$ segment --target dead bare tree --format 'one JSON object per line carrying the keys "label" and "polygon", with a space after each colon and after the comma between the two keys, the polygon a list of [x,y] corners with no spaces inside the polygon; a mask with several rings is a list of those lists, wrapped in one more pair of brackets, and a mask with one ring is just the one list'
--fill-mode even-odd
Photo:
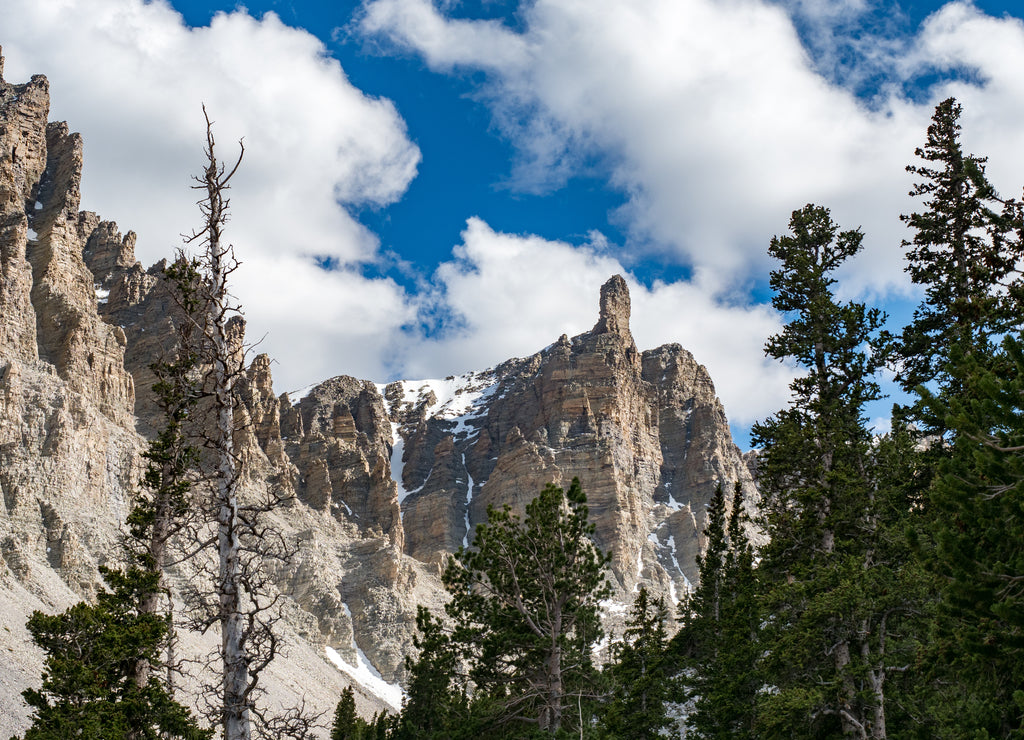
{"label": "dead bare tree", "polygon": [[224,237],[229,205],[227,193],[245,152],[241,141],[238,159],[229,167],[217,159],[212,123],[204,107],[206,123],[205,168],[192,187],[201,192],[202,227],[186,236],[186,246],[192,246],[196,254],[190,260],[198,277],[195,283],[199,309],[186,315],[195,325],[197,362],[205,371],[202,411],[196,424],[207,452],[202,456],[203,478],[210,491],[206,526],[196,531],[192,540],[216,555],[195,560],[199,573],[185,591],[192,626],[204,632],[216,626],[220,633],[218,682],[209,693],[207,704],[225,740],[250,740],[254,737],[309,737],[319,718],[299,708],[273,717],[259,708],[261,674],[280,652],[281,644],[274,627],[280,619],[280,593],[267,574],[274,561],[287,561],[295,550],[268,520],[267,515],[288,501],[274,486],[260,494],[258,485],[242,493],[243,457],[237,443],[243,422],[239,389],[245,380],[244,322],[239,304],[230,292],[230,277],[241,265]]}

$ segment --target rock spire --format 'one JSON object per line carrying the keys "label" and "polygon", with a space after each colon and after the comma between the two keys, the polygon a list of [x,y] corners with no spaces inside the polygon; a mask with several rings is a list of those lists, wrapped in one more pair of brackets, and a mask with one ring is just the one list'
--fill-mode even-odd
{"label": "rock spire", "polygon": [[614,275],[601,287],[600,296],[600,312],[599,319],[591,333],[597,334],[612,333],[626,337],[630,337],[630,330],[629,326],[631,310],[631,303],[628,285],[621,275]]}

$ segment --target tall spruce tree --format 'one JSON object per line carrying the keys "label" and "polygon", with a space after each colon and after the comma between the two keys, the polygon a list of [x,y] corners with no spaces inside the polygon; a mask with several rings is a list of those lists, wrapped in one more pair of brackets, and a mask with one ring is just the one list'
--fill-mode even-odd
{"label": "tall spruce tree", "polygon": [[600,725],[602,737],[618,740],[643,740],[657,737],[662,730],[670,727],[672,723],[667,714],[666,702],[672,698],[672,683],[669,673],[670,664],[667,656],[668,638],[665,623],[669,614],[663,599],[652,599],[646,588],[641,587],[635,598],[622,639],[612,643],[612,661],[603,671],[610,684],[610,698],[600,712]]}
{"label": "tall spruce tree", "polygon": [[1020,256],[1020,242],[1012,237],[1016,204],[1002,202],[985,176],[985,159],[963,153],[960,139],[962,107],[951,97],[937,106],[927,131],[926,145],[914,152],[925,164],[907,166],[907,171],[921,178],[909,194],[924,198],[925,210],[900,217],[914,232],[911,240],[903,242],[908,261],[907,271],[915,284],[924,286],[925,297],[896,345],[901,365],[897,376],[908,391],[936,380],[944,388],[956,380],[950,372],[951,352],[985,355],[990,349],[990,337],[1003,333],[1016,319],[1008,309],[1003,288],[1013,276]]}
{"label": "tall spruce tree", "polygon": [[583,704],[593,697],[596,674],[591,650],[602,636],[598,603],[610,593],[604,573],[609,559],[590,540],[595,527],[587,522],[588,510],[579,479],[574,479],[568,491],[549,483],[526,508],[524,519],[508,509],[488,509],[488,523],[479,525],[470,550],[460,548],[444,572],[443,581],[452,598],[445,608],[455,624],[453,638],[469,662],[475,708],[491,714],[491,723],[509,737],[536,733],[551,736],[570,730],[577,733],[591,722]]}
{"label": "tall spruce tree", "polygon": [[[926,197],[924,212],[903,217],[915,235],[906,245],[910,278],[925,287],[925,297],[897,345],[902,365],[901,380],[922,399],[911,414],[927,437],[919,452],[925,472],[936,475],[922,505],[929,519],[913,532],[918,551],[940,584],[940,597],[932,628],[934,639],[932,712],[940,719],[937,734],[953,737],[974,733],[1006,737],[1020,732],[1022,696],[1013,694],[1021,685],[1018,623],[1005,617],[1019,607],[1012,584],[1021,574],[1021,542],[1020,492],[1012,483],[1013,437],[1021,431],[1013,397],[1021,368],[1014,357],[1022,321],[1020,265],[1024,228],[1019,203],[1000,200],[984,173],[984,159],[963,154],[959,139],[961,107],[952,98],[937,105],[924,147],[915,153],[929,164],[907,168],[922,178],[911,194]],[[1003,338],[1009,338],[1004,351],[996,351]]]}
{"label": "tall spruce tree", "polygon": [[693,711],[687,717],[688,737],[705,738],[728,738],[748,736],[753,732],[754,714],[759,681],[756,671],[758,618],[753,565],[753,554],[745,532],[746,521],[742,498],[742,487],[737,483],[734,488],[729,516],[722,486],[718,486],[710,504],[704,534],[708,549],[699,557],[700,581],[696,590],[682,607],[682,627],[674,640],[674,653],[684,655],[678,667],[685,667],[686,699],[694,699]]}
{"label": "tall spruce tree", "polygon": [[759,478],[768,543],[762,548],[758,576],[763,591],[762,670],[766,686],[758,707],[758,733],[766,737],[887,737],[886,684],[891,667],[895,616],[901,607],[891,581],[901,564],[889,562],[879,541],[881,511],[872,464],[871,436],[865,426],[864,404],[881,396],[874,374],[882,358],[873,348],[884,320],[880,312],[855,302],[839,303],[833,296],[834,272],[862,248],[860,231],[839,232],[827,209],[810,205],[792,213],[789,235],[773,238],[768,252],[782,263],[772,274],[773,305],[789,318],[782,332],[769,339],[765,353],[779,360],[793,360],[805,372],[790,384],[793,399],[789,407],[753,427],[752,438],[762,449]]}

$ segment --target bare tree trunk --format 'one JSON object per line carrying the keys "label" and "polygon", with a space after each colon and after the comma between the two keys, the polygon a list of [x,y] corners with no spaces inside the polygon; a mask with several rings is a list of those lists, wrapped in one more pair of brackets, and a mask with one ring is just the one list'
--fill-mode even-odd
{"label": "bare tree trunk", "polygon": [[229,172],[216,160],[211,122],[207,115],[207,167],[197,189],[205,189],[206,195],[201,204],[205,219],[204,230],[198,234],[204,238],[207,284],[205,337],[210,355],[206,359],[212,364],[213,396],[216,418],[211,443],[216,459],[216,484],[214,506],[216,513],[218,559],[217,589],[218,607],[217,619],[221,630],[222,686],[221,719],[225,740],[249,740],[252,736],[250,717],[250,679],[246,624],[243,601],[243,571],[240,536],[243,525],[239,518],[238,487],[240,471],[234,447],[234,386],[242,365],[239,349],[232,340],[229,321],[233,312],[228,291],[228,276],[236,267],[231,248],[222,243],[222,230],[227,218],[227,202],[225,192],[238,164]]}

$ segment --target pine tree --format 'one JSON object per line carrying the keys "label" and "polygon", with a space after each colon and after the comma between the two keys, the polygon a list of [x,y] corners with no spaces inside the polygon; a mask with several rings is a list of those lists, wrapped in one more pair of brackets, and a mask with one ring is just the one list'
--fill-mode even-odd
{"label": "pine tree", "polygon": [[758,732],[767,737],[887,737],[885,687],[890,668],[893,606],[886,598],[898,599],[887,582],[894,565],[879,557],[879,510],[871,458],[871,438],[865,426],[863,405],[881,395],[873,375],[883,356],[871,351],[883,322],[880,312],[853,302],[838,304],[833,295],[834,271],[860,250],[862,237],[859,231],[839,232],[827,209],[809,205],[793,213],[788,236],[773,238],[768,252],[782,263],[771,276],[775,307],[790,317],[782,333],[769,339],[765,352],[776,359],[793,359],[806,373],[792,382],[793,399],[790,406],[752,429],[752,439],[763,448],[759,479],[769,543],[762,549],[758,575],[763,591],[762,670],[768,688],[758,706]]}
{"label": "pine tree", "polygon": [[931,567],[939,569],[944,586],[936,629],[950,678],[959,686],[952,696],[940,694],[939,712],[953,710],[960,731],[973,730],[981,737],[1024,737],[1024,473],[1024,353],[1017,338],[1008,338],[993,360],[962,359],[954,353],[954,374],[962,377],[971,394],[946,398],[924,392],[925,403],[956,434],[929,493],[935,516],[935,558]]}
{"label": "pine tree", "polygon": [[460,671],[460,662],[456,647],[439,619],[434,618],[426,608],[419,606],[417,612],[417,633],[414,637],[414,647],[420,651],[416,658],[407,655],[405,662],[407,671],[406,698],[392,735],[393,740],[442,740],[446,738],[465,737],[471,725],[468,699]]}
{"label": "pine tree", "polygon": [[745,533],[746,524],[742,498],[742,487],[736,483],[731,502],[732,510],[727,519],[724,493],[720,484],[710,504],[704,534],[708,549],[699,559],[700,581],[696,591],[684,606],[682,628],[675,641],[689,657],[681,662],[686,668],[687,698],[695,699],[693,710],[687,718],[688,737],[705,738],[729,738],[747,736],[752,732],[756,694],[759,684],[756,672],[758,615],[756,602],[752,551]]}
{"label": "pine tree", "polygon": [[937,379],[941,388],[953,383],[949,368],[951,352],[986,354],[990,348],[990,338],[1005,331],[1014,319],[1006,304],[1002,288],[1014,274],[1022,245],[1011,237],[1016,209],[1011,201],[1006,209],[984,174],[985,159],[964,154],[960,143],[960,105],[951,97],[936,107],[924,147],[914,151],[927,165],[909,165],[906,170],[922,178],[911,191],[911,195],[925,198],[925,211],[900,217],[914,232],[912,240],[903,242],[908,260],[907,271],[914,283],[925,286],[925,297],[896,346],[901,362],[898,377],[908,391]]}
{"label": "pine tree", "polygon": [[669,678],[667,654],[668,639],[665,623],[668,613],[663,599],[651,599],[645,587],[641,587],[634,601],[623,637],[612,645],[612,663],[604,670],[611,683],[611,697],[601,712],[600,724],[603,737],[625,740],[640,740],[657,737],[663,728],[667,728],[672,724],[666,713],[666,702],[671,698],[672,684]]}
{"label": "pine tree", "polygon": [[76,737],[84,740],[181,738],[185,740],[207,740],[213,733],[199,728],[187,709],[180,705],[157,675],[150,671],[145,682],[138,681],[138,662],[145,661],[151,668],[160,664],[160,655],[169,627],[163,615],[139,610],[141,602],[158,587],[156,574],[136,568],[124,572],[102,571],[112,589],[99,592],[95,606],[81,601],[63,613],[51,616],[35,611],[27,624],[34,640],[46,653],[42,685],[39,690],[29,689],[22,694],[33,711],[33,726],[24,734],[24,740],[62,740]]}
{"label": "pine tree", "polygon": [[595,527],[587,522],[588,508],[579,481],[575,478],[567,492],[551,483],[527,506],[524,519],[508,509],[488,509],[488,522],[478,526],[472,549],[459,549],[444,572],[443,581],[452,598],[445,608],[455,624],[453,638],[469,662],[475,708],[494,712],[493,721],[509,734],[532,727],[549,736],[590,723],[581,710],[583,701],[591,696],[596,673],[591,650],[602,635],[598,603],[610,593],[604,574],[608,560],[590,540]]}
{"label": "pine tree", "polygon": [[357,714],[352,686],[347,686],[343,691],[336,708],[334,719],[331,732],[330,740],[369,740],[371,726]]}
{"label": "pine tree", "polygon": [[[1020,686],[1019,655],[1012,646],[1019,640],[1020,624],[1004,617],[1019,607],[1012,583],[1020,574],[1020,497],[1007,473],[1012,438],[1020,429],[1012,394],[1020,369],[1014,357],[1015,338],[1020,336],[1022,286],[1018,269],[1024,243],[1024,226],[1019,203],[1000,200],[984,175],[984,159],[963,155],[959,140],[961,107],[951,98],[936,107],[925,145],[916,155],[935,166],[907,168],[923,178],[911,194],[928,196],[925,213],[903,217],[915,233],[908,247],[908,271],[915,282],[925,286],[925,298],[898,344],[904,385],[922,398],[911,414],[924,433],[920,467],[935,477],[920,507],[930,515],[912,534],[919,554],[940,584],[938,609],[934,614],[931,696],[932,713],[956,723],[957,731],[940,730],[946,737],[975,731],[1004,737],[1021,729],[1021,704],[1013,693]],[[1009,339],[1003,352],[995,350],[1005,336]]]}

